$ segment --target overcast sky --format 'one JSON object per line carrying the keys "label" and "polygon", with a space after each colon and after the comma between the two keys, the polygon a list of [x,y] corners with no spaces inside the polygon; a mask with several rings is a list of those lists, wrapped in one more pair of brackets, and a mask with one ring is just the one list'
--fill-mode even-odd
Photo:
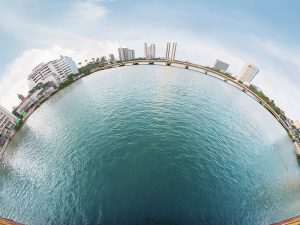
{"label": "overcast sky", "polygon": [[9,109],[14,105],[18,104],[17,93],[25,94],[28,90],[27,76],[38,63],[58,58],[60,54],[70,56],[77,62],[112,53],[116,54],[119,46],[135,49],[137,56],[143,56],[143,42],[156,43],[158,56],[164,56],[166,42],[174,41],[178,42],[176,58],[206,65],[213,65],[215,59],[220,59],[230,64],[229,71],[236,75],[241,69],[244,63],[249,62],[259,67],[261,71],[252,82],[258,86],[280,106],[291,119],[300,119],[300,32],[299,28],[300,14],[300,2],[296,0],[229,0],[225,1],[219,0],[196,1],[162,0],[141,1],[129,0],[42,0],[10,0],[0,2],[0,103]]}

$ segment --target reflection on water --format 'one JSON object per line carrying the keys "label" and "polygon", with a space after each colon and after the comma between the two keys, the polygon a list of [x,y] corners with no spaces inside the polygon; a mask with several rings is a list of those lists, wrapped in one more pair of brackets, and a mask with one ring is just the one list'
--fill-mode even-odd
{"label": "reflection on water", "polygon": [[199,73],[182,69],[158,66],[138,66],[119,68],[96,73],[81,80],[54,96],[34,113],[9,146],[0,165],[0,215],[28,224],[252,224],[267,224],[299,214],[300,184],[300,172],[292,144],[280,124],[260,105],[244,93],[223,82]]}

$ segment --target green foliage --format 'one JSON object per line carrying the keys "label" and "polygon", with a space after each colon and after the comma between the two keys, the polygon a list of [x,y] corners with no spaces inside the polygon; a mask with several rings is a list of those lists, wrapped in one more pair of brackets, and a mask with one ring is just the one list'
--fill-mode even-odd
{"label": "green foliage", "polygon": [[14,127],[14,130],[17,131],[21,128],[23,124],[22,120],[19,121],[19,123],[18,121]]}
{"label": "green foliage", "polygon": [[262,99],[278,114],[282,116],[284,118],[286,118],[286,116],[285,116],[283,111],[277,106],[276,105],[274,101],[275,100],[271,100],[261,91],[259,91],[255,88],[251,86],[249,88]]}
{"label": "green foliage", "polygon": [[231,79],[235,80],[236,78],[229,73],[228,72],[224,72],[218,69],[212,67],[206,66],[205,68],[209,69],[222,74],[225,76],[226,76]]}

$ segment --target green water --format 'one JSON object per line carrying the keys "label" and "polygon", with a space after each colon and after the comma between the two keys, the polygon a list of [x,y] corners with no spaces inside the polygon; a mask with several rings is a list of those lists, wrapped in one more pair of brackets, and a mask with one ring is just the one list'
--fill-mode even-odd
{"label": "green water", "polygon": [[300,169],[294,151],[294,147],[281,125],[259,104],[242,92],[224,82],[197,72],[172,67],[140,65],[102,71],[81,79],[54,96],[34,112],[9,146],[0,165],[0,216],[9,218],[28,224],[241,224],[266,224],[300,214]]}

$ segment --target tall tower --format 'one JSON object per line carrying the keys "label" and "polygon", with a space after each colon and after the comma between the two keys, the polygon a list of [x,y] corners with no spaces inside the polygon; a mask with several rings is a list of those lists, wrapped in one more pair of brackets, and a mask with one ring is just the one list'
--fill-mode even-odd
{"label": "tall tower", "polygon": [[258,73],[260,71],[259,68],[252,64],[247,63],[243,68],[240,73],[238,77],[238,81],[239,80],[248,85],[249,85],[254,78]]}
{"label": "tall tower", "polygon": [[147,44],[145,41],[144,46],[144,58],[148,58],[148,51]]}
{"label": "tall tower", "polygon": [[172,45],[172,49],[171,54],[170,56],[171,44],[170,42],[167,43],[166,54],[166,58],[165,56],[166,62],[170,61],[174,61],[176,52],[177,44],[178,43],[173,42]]}
{"label": "tall tower", "polygon": [[144,57],[147,59],[151,59],[155,58],[155,51],[156,49],[155,44],[150,44],[150,46],[146,45],[148,44],[146,42],[144,45]]}
{"label": "tall tower", "polygon": [[150,47],[150,53],[149,51],[150,55],[149,53],[150,57],[151,58],[155,58],[155,53],[156,49],[155,44],[151,44]]}
{"label": "tall tower", "polygon": [[22,94],[18,94],[18,98],[22,101],[26,99],[25,98]]}

